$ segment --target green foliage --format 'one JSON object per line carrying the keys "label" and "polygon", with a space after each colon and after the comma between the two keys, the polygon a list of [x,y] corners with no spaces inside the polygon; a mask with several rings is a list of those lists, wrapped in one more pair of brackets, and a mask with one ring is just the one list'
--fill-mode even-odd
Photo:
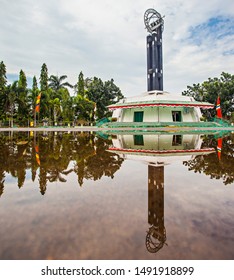
{"label": "green foliage", "polygon": [[6,89],[7,82],[6,73],[6,67],[3,61],[1,61],[0,66],[0,117],[2,117],[4,113],[4,102],[6,91],[5,93]]}
{"label": "green foliage", "polygon": [[32,87],[32,91],[34,91],[34,92],[38,90],[38,86],[36,76],[34,76],[33,79]]}
{"label": "green foliage", "polygon": [[27,81],[26,76],[23,70],[21,68],[19,75],[18,87],[21,88],[21,89],[26,91],[27,87]]}
{"label": "green foliage", "polygon": [[[222,144],[221,155],[220,161],[216,152],[205,155],[199,155],[190,160],[182,162],[186,166],[187,166],[189,171],[193,171],[196,173],[203,173],[208,176],[212,179],[218,179],[222,180],[225,185],[232,184],[234,181],[234,161],[233,152],[234,146],[233,135],[223,138]],[[217,152],[217,140],[211,136],[207,136],[203,141],[203,147],[213,147]]]}
{"label": "green foliage", "polygon": [[63,75],[59,77],[54,75],[51,75],[49,79],[49,87],[55,91],[56,92],[57,92],[62,88],[68,87],[72,88],[73,87],[70,83],[66,82],[62,82],[68,77],[65,75]]}
{"label": "green foliage", "polygon": [[61,116],[64,122],[69,122],[69,123],[73,121],[74,119],[74,115],[73,100],[69,93],[69,91],[65,88],[59,90],[59,94],[61,97]]}
{"label": "green foliage", "polygon": [[123,96],[120,89],[114,84],[114,80],[112,79],[108,81],[103,82],[100,78],[94,77],[90,83],[88,87],[87,94],[88,98],[92,101],[95,102],[97,108],[96,115],[98,119],[109,116],[110,114],[107,108],[108,105],[118,102]]}
{"label": "green foliage", "polygon": [[82,72],[83,71],[81,71],[78,78],[77,90],[77,94],[83,97],[85,96],[85,89],[84,80],[84,76]]}
{"label": "green foliage", "polygon": [[11,127],[13,127],[13,122],[15,111],[15,107],[17,99],[17,91],[18,87],[17,83],[19,82],[15,81],[12,85],[8,85],[6,89],[6,93],[4,99],[4,105],[5,119],[8,119],[10,128]]}
{"label": "green foliage", "polygon": [[38,96],[40,91],[39,91],[36,77],[34,75],[33,79],[32,88],[29,92],[28,99],[30,110],[30,116],[33,116],[35,108],[36,100],[37,96]]}
{"label": "green foliage", "polygon": [[40,87],[41,91],[47,91],[48,89],[48,69],[46,64],[44,63],[41,68],[40,81]]}
{"label": "green foliage", "polygon": [[53,113],[53,118],[54,122],[57,122],[57,118],[61,111],[61,107],[60,100],[59,98],[53,98],[55,99],[51,99],[49,102],[51,108]]}
{"label": "green foliage", "polygon": [[23,70],[21,68],[19,75],[19,79],[16,91],[17,97],[16,101],[17,115],[17,121],[19,125],[26,125],[29,117],[29,99],[27,85],[27,81],[26,76]]}
{"label": "green foliage", "polygon": [[78,120],[82,120],[93,121],[94,111],[95,103],[84,97],[80,95],[78,95],[74,98],[73,103],[74,101],[74,115]]}
{"label": "green foliage", "polygon": [[0,85],[1,89],[0,96],[0,122],[4,121],[8,121],[10,126],[16,125],[25,126],[35,118],[35,106],[37,97],[41,92],[40,107],[40,111],[36,115],[39,122],[47,119],[51,125],[53,122],[79,123],[89,123],[93,122],[98,118],[102,118],[111,114],[107,111],[107,106],[118,101],[123,96],[120,90],[114,83],[113,79],[103,82],[100,78],[94,77],[93,79],[84,77],[82,70],[79,74],[77,83],[74,87],[76,91],[76,96],[71,96],[67,88],[74,88],[67,80],[67,75],[57,76],[52,74],[48,79],[48,72],[47,65],[44,63],[41,68],[40,79],[40,90],[38,87],[37,79],[34,75],[31,89],[27,88],[27,77],[21,68],[19,75],[19,79],[7,87],[6,72],[6,68],[3,62],[0,63]]}
{"label": "green foliage", "polygon": [[0,94],[2,94],[7,84],[6,71],[6,67],[3,61],[1,61],[0,66]]}
{"label": "green foliage", "polygon": [[[224,117],[229,118],[234,110],[234,75],[229,74],[222,71],[220,78],[210,78],[206,81],[201,84],[194,84],[191,86],[187,86],[187,90],[183,91],[182,95],[192,96],[195,100],[200,101],[209,102],[215,105],[218,95],[220,96],[222,113]],[[208,118],[210,113],[213,118],[216,114],[215,107],[213,110],[205,111],[204,112],[205,117]]]}

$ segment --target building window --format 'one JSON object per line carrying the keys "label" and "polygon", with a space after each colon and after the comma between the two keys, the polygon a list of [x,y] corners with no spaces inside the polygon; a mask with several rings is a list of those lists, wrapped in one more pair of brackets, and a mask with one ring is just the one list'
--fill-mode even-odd
{"label": "building window", "polygon": [[182,135],[173,135],[172,144],[172,146],[178,146],[182,145]]}
{"label": "building window", "polygon": [[134,145],[143,146],[144,144],[144,142],[143,135],[134,135]]}
{"label": "building window", "polygon": [[143,122],[143,118],[144,112],[142,111],[137,111],[135,112],[134,113],[134,122]]}
{"label": "building window", "polygon": [[172,116],[173,122],[181,122],[182,120],[182,118],[181,111],[172,111]]}

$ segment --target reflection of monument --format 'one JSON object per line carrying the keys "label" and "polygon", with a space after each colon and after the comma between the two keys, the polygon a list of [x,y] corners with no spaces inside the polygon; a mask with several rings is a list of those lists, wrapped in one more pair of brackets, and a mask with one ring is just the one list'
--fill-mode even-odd
{"label": "reflection of monument", "polygon": [[149,165],[148,168],[148,222],[151,226],[147,232],[146,241],[146,246],[148,251],[152,253],[156,253],[160,249],[162,248],[166,240],[166,231],[164,225],[164,166],[153,166]]}
{"label": "reflection of monument", "polygon": [[191,159],[196,155],[202,155],[214,152],[213,148],[201,148],[202,140],[200,135],[174,135],[170,134],[150,135],[143,135],[133,134],[123,135],[119,134],[112,137],[113,146],[109,150],[110,152],[119,153],[122,158],[142,161],[148,165],[148,222],[150,226],[146,236],[146,247],[149,252],[155,253],[162,248],[166,241],[166,230],[164,224],[164,166],[175,160],[183,161]]}

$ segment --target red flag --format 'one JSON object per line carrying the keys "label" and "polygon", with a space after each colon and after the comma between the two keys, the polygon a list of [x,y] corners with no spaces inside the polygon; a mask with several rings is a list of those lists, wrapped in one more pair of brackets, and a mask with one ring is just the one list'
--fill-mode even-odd
{"label": "red flag", "polygon": [[36,112],[39,112],[40,110],[40,105],[41,93],[39,93],[39,95],[37,97],[35,109]]}
{"label": "red flag", "polygon": [[217,146],[217,150],[218,158],[220,161],[221,157],[222,143],[222,138],[219,138],[218,141]]}
{"label": "red flag", "polygon": [[220,104],[220,98],[219,95],[217,99],[216,110],[216,114],[218,118],[222,118],[222,114]]}

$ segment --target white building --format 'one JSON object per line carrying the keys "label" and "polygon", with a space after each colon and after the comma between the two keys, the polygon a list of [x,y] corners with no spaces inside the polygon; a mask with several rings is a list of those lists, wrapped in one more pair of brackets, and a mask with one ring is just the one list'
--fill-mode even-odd
{"label": "white building", "polygon": [[121,122],[152,122],[156,123],[167,122],[200,122],[202,117],[201,113],[200,108],[205,109],[210,109],[214,107],[214,105],[206,102],[201,102],[195,101],[192,97],[184,96],[176,96],[163,91],[150,91],[140,96],[127,98],[122,99],[121,101],[115,104],[108,106],[109,110],[113,110],[112,121]]}

